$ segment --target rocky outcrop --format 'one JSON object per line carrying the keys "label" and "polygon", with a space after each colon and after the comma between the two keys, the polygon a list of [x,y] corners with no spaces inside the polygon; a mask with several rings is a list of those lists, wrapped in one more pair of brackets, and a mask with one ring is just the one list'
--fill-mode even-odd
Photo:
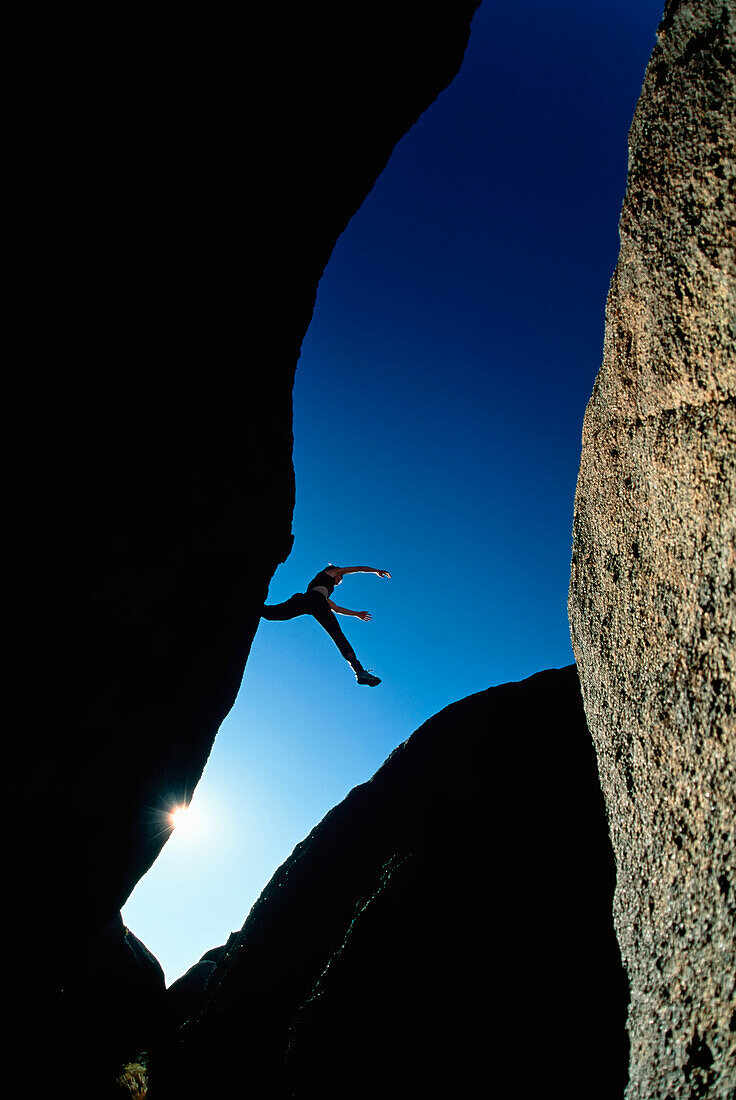
{"label": "rocky outcrop", "polygon": [[736,1092],[736,585],[736,339],[735,80],[736,10],[731,0],[670,0],[665,11],[630,135],[629,181],[620,223],[621,251],[608,300],[604,360],[585,417],[575,512],[570,618],[588,720],[595,741],[617,863],[616,926],[631,985],[630,1033],[632,1053],[629,1100],[707,1097],[725,1100]]}
{"label": "rocky outcrop", "polygon": [[[118,913],[109,926],[69,960],[65,984],[54,1001],[40,997],[34,1001],[31,1018],[27,1022],[34,1034],[36,1062],[16,1064],[23,1051],[11,1043],[6,1043],[5,1071],[12,1066],[26,1085],[26,1091],[12,1092],[8,1089],[3,1095],[83,1096],[100,1100],[117,1095],[111,1088],[117,1069],[129,1060],[132,1052],[146,1051],[164,1036],[166,988],[163,969],[152,954],[124,924]],[[43,1064],[43,1093],[30,1087],[41,1079],[36,1063]],[[46,934],[53,939],[58,933],[52,924]],[[32,948],[23,952],[24,961],[32,954]],[[14,1004],[14,1011],[22,1007],[23,1001]],[[10,1021],[6,1018],[6,1037]]]}
{"label": "rocky outcrop", "polygon": [[210,975],[202,1008],[151,1063],[157,1098],[233,1094],[231,1080],[257,1096],[315,1098],[397,1096],[460,1097],[481,1095],[618,1100],[626,1083],[626,985],[611,920],[614,868],[603,803],[575,670],[573,666],[473,695],[441,711],[399,747],[370,781],[356,788],[310,834],[275,875]]}
{"label": "rocky outcrop", "polygon": [[167,1035],[171,1035],[197,1013],[207,986],[217,964],[237,938],[238,933],[232,933],[227,943],[209,950],[167,989],[163,1023],[163,1029]]}
{"label": "rocky outcrop", "polygon": [[[14,5],[6,22],[8,105],[15,128],[5,147],[12,194],[7,197],[5,323],[10,342],[5,362],[9,489],[5,549],[9,583],[4,602],[6,881],[13,888],[11,942],[32,943],[15,996],[51,997],[43,1013],[54,1016],[59,988],[73,976],[75,960],[113,918],[168,837],[167,811],[190,796],[237,691],[270,577],[289,552],[294,480],[291,462],[291,386],[322,270],[340,233],[375,181],[397,140],[453,77],[462,59],[476,0],[407,3],[212,9],[194,4]],[[18,1063],[39,1065],[36,1033]]]}

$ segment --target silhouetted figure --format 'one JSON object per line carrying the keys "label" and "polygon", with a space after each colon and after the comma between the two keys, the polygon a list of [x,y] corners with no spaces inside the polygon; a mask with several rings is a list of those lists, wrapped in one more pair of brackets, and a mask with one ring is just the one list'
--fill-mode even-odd
{"label": "silhouetted figure", "polygon": [[355,673],[358,684],[377,686],[382,680],[363,667],[336,620],[336,613],[356,617],[368,622],[372,617],[368,611],[354,611],[336,605],[330,598],[336,585],[341,583],[344,575],[352,573],[374,573],[381,577],[390,578],[389,572],[368,567],[339,567],[329,564],[309,582],[306,592],[295,594],[283,603],[272,605],[264,605],[261,614],[264,619],[275,621],[285,621],[304,614],[310,614],[323,626]]}

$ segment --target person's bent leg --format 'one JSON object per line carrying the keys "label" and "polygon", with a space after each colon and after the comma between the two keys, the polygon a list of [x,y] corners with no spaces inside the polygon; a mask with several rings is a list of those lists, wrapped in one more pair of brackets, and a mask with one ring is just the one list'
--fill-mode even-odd
{"label": "person's bent leg", "polygon": [[261,612],[261,618],[272,621],[285,621],[301,615],[310,613],[312,609],[307,598],[304,593],[297,593],[282,603],[271,605],[263,605]]}

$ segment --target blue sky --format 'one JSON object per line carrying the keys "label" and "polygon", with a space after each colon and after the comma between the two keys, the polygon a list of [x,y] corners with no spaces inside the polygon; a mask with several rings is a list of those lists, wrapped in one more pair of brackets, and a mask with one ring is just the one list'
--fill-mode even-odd
{"label": "blue sky", "polygon": [[476,15],[463,67],[455,80],[396,147],[388,166],[338,242],[321,282],[314,316],[303,345],[294,390],[296,500],[293,553],[272,580],[269,602],[287,599],[328,562],[388,569],[393,577],[348,576],[335,597],[341,605],[373,613],[371,623],[343,617],[340,622],[362,661],[384,679],[378,688],[359,687],[328,636],[310,618],[260,624],[236,704],[221,728],[192,804],[191,828],[177,829],[153,868],[141,881],[122,912],[126,922],[160,960],[169,983],[239,926],[272,874],[313,826],[426,718],[466,694],[573,662],[566,613],[573,503],[583,414],[601,359],[606,294],[618,253],[617,223],[626,182],[627,135],[663,6],[650,0],[485,0]]}

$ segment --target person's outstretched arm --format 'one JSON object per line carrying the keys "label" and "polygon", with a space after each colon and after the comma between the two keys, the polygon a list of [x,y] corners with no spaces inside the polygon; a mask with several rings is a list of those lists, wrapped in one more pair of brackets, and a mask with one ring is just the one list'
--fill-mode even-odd
{"label": "person's outstretched arm", "polygon": [[369,621],[372,617],[370,613],[366,611],[356,611],[344,608],[337,605],[330,599],[328,598],[327,602],[332,611],[338,614],[357,617],[365,621]]}
{"label": "person's outstretched arm", "polygon": [[387,571],[365,566],[357,566],[353,567],[332,567],[342,575],[354,573],[373,573],[381,577],[388,578],[390,579],[391,574]]}

